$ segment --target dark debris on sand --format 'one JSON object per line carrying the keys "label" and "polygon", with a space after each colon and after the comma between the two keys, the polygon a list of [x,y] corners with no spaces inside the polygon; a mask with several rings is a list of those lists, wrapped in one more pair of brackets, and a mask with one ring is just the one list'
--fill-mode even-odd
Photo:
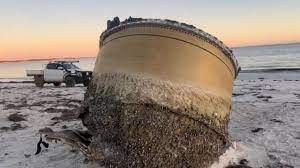
{"label": "dark debris on sand", "polygon": [[50,108],[46,108],[46,109],[42,111],[49,113],[61,113],[61,116],[57,117],[54,117],[50,120],[56,120],[69,121],[73,120],[78,119],[79,114],[79,110],[75,108],[73,108],[69,109],[65,108],[60,109],[51,107]]}
{"label": "dark debris on sand", "polygon": [[279,163],[274,163],[270,165],[269,165],[265,168],[293,168],[295,167],[291,165],[278,162]]}
{"label": "dark debris on sand", "polygon": [[9,126],[11,127],[0,127],[0,132],[3,131],[14,131],[24,129],[28,126],[25,126],[18,123],[14,123]]}
{"label": "dark debris on sand", "polygon": [[267,165],[266,168],[294,168],[294,166],[288,164],[282,163],[280,161],[275,155],[269,154],[268,156],[272,162],[270,163],[272,164]]}
{"label": "dark debris on sand", "polygon": [[65,125],[64,125],[60,128],[65,129],[69,128]]}
{"label": "dark debris on sand", "polygon": [[54,132],[51,128],[47,127],[40,129],[39,132],[40,133],[53,132]]}
{"label": "dark debris on sand", "polygon": [[268,96],[261,95],[257,96],[257,98],[262,99],[268,99],[272,98],[272,96]]}
{"label": "dark debris on sand", "polygon": [[25,158],[30,158],[32,156],[29,154],[24,154]]}
{"label": "dark debris on sand", "polygon": [[43,106],[45,104],[53,104],[57,102],[51,101],[37,101],[39,102],[35,102],[30,105],[31,107],[34,106]]}
{"label": "dark debris on sand", "polygon": [[58,103],[59,106],[65,106],[69,108],[79,108],[82,102],[81,100],[72,99],[68,99],[62,98],[64,99],[59,99],[57,103]]}
{"label": "dark debris on sand", "polygon": [[245,93],[233,93],[232,96],[235,97],[245,95]]}
{"label": "dark debris on sand", "polygon": [[18,113],[14,113],[8,116],[8,120],[11,121],[15,122],[26,121],[26,119],[24,117],[26,116]]}
{"label": "dark debris on sand", "polygon": [[262,128],[256,128],[250,131],[253,133],[257,133],[265,130]]}
{"label": "dark debris on sand", "polygon": [[284,123],[284,122],[278,119],[274,119],[276,118],[269,120],[276,123]]}
{"label": "dark debris on sand", "polygon": [[253,168],[249,166],[248,165],[248,160],[246,159],[241,159],[239,163],[240,164],[234,164],[226,166],[225,168]]}
{"label": "dark debris on sand", "polygon": [[227,168],[253,168],[251,167],[246,165],[242,165],[241,164],[237,165],[231,165],[224,167]]}
{"label": "dark debris on sand", "polygon": [[14,104],[10,104],[4,105],[6,106],[2,109],[5,110],[11,109],[18,110],[19,110],[23,107],[28,107],[28,104],[25,102],[21,103],[23,104],[16,104],[18,105]]}
{"label": "dark debris on sand", "polygon": [[55,112],[59,113],[60,112],[62,113],[61,116],[58,117],[54,117],[50,120],[56,120],[69,121],[78,119],[79,112],[77,111],[79,110],[73,109],[55,109]]}
{"label": "dark debris on sand", "polygon": [[[68,99],[62,98],[63,99],[59,99],[56,101],[41,101],[35,102],[29,105],[30,107],[35,106],[44,106],[44,104],[54,104],[56,106],[65,106],[69,108],[79,108],[81,103],[81,100],[72,99]],[[43,111],[45,112],[52,113],[56,113],[57,110],[59,111],[59,109],[57,109],[51,107],[49,108],[45,108],[47,109]],[[50,96],[48,97],[52,97],[54,96]]]}

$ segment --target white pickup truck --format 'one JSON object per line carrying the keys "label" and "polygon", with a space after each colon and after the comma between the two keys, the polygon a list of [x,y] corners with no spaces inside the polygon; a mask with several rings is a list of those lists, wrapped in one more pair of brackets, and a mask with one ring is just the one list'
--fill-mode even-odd
{"label": "white pickup truck", "polygon": [[80,83],[86,86],[88,85],[91,79],[92,75],[92,71],[83,71],[73,63],[80,61],[52,61],[47,64],[44,70],[26,70],[26,75],[29,76],[33,76],[34,78],[35,85],[38,87],[43,87],[45,83],[53,83],[55,87],[56,86],[60,86],[62,84],[60,83],[65,83],[67,87],[72,87],[76,85],[74,84],[80,84]]}

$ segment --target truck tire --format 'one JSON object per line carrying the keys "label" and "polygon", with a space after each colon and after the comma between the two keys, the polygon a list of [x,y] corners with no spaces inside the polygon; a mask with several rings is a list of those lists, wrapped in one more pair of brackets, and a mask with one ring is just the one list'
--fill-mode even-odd
{"label": "truck tire", "polygon": [[89,85],[90,81],[91,80],[85,80],[83,83],[84,86],[87,87]]}
{"label": "truck tire", "polygon": [[34,76],[34,82],[36,86],[42,88],[44,85],[44,80],[43,76],[39,75],[38,76]]}
{"label": "truck tire", "polygon": [[69,87],[74,87],[76,83],[75,79],[73,77],[69,76],[68,75],[65,79],[66,86]]}
{"label": "truck tire", "polygon": [[60,86],[62,84],[59,82],[55,82],[52,84],[56,87]]}

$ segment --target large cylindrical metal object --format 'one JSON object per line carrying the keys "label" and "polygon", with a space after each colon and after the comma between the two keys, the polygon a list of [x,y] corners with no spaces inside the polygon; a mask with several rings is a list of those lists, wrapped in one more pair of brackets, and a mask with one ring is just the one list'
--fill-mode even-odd
{"label": "large cylindrical metal object", "polygon": [[118,23],[103,33],[100,40],[100,51],[96,62],[92,81],[88,89],[85,99],[85,109],[82,113],[83,122],[94,134],[93,140],[90,147],[94,152],[93,156],[111,166],[122,167],[207,167],[225,150],[228,143],[228,137],[227,128],[231,105],[231,98],[233,83],[238,71],[238,64],[231,52],[225,45],[214,37],[189,25],[167,20],[139,19]]}

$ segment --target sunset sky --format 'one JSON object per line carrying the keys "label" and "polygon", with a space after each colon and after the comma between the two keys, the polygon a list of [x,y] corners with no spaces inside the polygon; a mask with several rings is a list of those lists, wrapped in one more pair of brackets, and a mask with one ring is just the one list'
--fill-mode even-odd
{"label": "sunset sky", "polygon": [[39,59],[63,57],[87,57],[96,56],[98,49],[98,41],[100,33],[106,28],[106,20],[118,16],[122,20],[130,16],[134,17],[157,18],[167,18],[192,24],[214,35],[231,47],[251,45],[282,43],[300,42],[300,0],[126,0],[48,0],[0,0],[0,61],[9,60]]}

